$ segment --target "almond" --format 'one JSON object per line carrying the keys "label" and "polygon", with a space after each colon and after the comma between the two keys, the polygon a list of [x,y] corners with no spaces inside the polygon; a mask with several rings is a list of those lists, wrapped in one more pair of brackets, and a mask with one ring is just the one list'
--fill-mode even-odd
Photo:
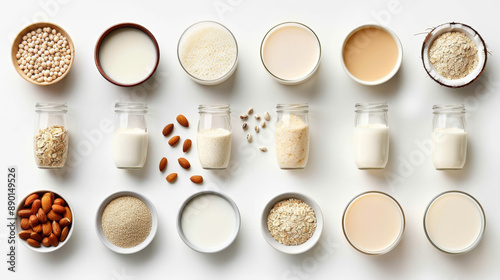
{"label": "almond", "polygon": [[55,236],[58,237],[61,235],[61,228],[58,223],[59,222],[53,221],[52,224],[52,231]]}
{"label": "almond", "polygon": [[40,247],[40,243],[37,241],[33,239],[29,238],[28,240],[27,238],[27,242],[30,246],[38,248]]}
{"label": "almond", "polygon": [[52,209],[55,213],[60,214],[64,214],[66,210],[65,207],[62,206],[57,204],[53,204],[52,207]]}
{"label": "almond", "polygon": [[42,240],[42,236],[39,234],[35,232],[33,232],[30,234],[30,238],[35,240],[39,242],[43,241]]}
{"label": "almond", "polygon": [[192,145],[192,141],[190,139],[186,139],[183,144],[183,152],[185,153],[189,151]]}
{"label": "almond", "polygon": [[43,235],[45,236],[49,236],[52,232],[52,226],[50,222],[51,221],[47,221],[47,222],[43,224],[42,229]]}
{"label": "almond", "polygon": [[61,232],[61,234],[59,238],[59,241],[62,242],[66,239],[69,232],[69,227],[67,226],[63,228]]}
{"label": "almond", "polygon": [[52,232],[48,238],[49,243],[52,245],[52,246],[57,247],[57,246],[59,243],[58,239]]}
{"label": "almond", "polygon": [[166,180],[170,183],[174,182],[175,181],[177,177],[177,173],[173,173],[169,174],[166,178]]}
{"label": "almond", "polygon": [[199,175],[193,175],[195,176],[191,176],[190,179],[193,183],[198,184],[199,184],[203,183],[203,177]]}
{"label": "almond", "polygon": [[32,213],[33,214],[37,214],[39,208],[40,210],[41,206],[41,200],[39,199],[35,199],[37,200],[33,201],[31,209]]}
{"label": "almond", "polygon": [[42,226],[42,224],[38,224],[38,225],[32,228],[33,231],[37,233],[41,233],[43,229]]}
{"label": "almond", "polygon": [[26,230],[30,228],[29,219],[30,218],[22,218],[20,223],[20,227],[24,230]]}
{"label": "almond", "polygon": [[159,165],[159,169],[160,171],[164,171],[167,166],[167,164],[168,162],[166,157],[163,157],[160,162]]}
{"label": "almond", "polygon": [[35,200],[39,198],[39,195],[36,193],[34,193],[30,195],[26,198],[24,205],[24,207],[30,206]]}
{"label": "almond", "polygon": [[65,206],[66,212],[64,214],[64,218],[68,218],[71,223],[72,221],[72,213],[69,207],[67,206]]}
{"label": "almond", "polygon": [[29,218],[29,223],[32,228],[38,225],[39,223],[39,221],[37,217],[35,216],[37,215],[31,215]]}
{"label": "almond", "polygon": [[179,143],[180,137],[181,136],[173,136],[173,137],[169,139],[168,143],[170,146],[174,146],[177,145],[178,141]]}
{"label": "almond", "polygon": [[30,238],[30,236],[33,231],[31,230],[24,230],[20,232],[19,232],[18,236],[22,239],[25,240],[29,238]]}
{"label": "almond", "polygon": [[173,122],[168,124],[163,128],[162,134],[165,136],[167,136],[171,134],[173,130],[174,126]]}
{"label": "almond", "polygon": [[47,214],[47,218],[53,221],[58,221],[62,219],[62,216],[56,213],[52,210],[50,210]]}
{"label": "almond", "polygon": [[44,237],[42,240],[42,242],[41,242],[43,246],[48,247],[52,246],[51,245],[49,241],[48,237]]}
{"label": "almond", "polygon": [[42,208],[41,208],[39,209],[38,210],[38,214],[37,216],[39,220],[41,223],[45,223],[47,222],[47,218],[46,214]]}
{"label": "almond", "polygon": [[62,218],[59,222],[60,227],[63,228],[69,225],[70,225],[71,221],[67,218]]}
{"label": "almond", "polygon": [[177,122],[181,125],[185,127],[189,127],[189,123],[187,119],[184,115],[180,114],[176,117]]}
{"label": "almond", "polygon": [[18,211],[18,215],[22,218],[29,218],[32,214],[31,209],[22,209]]}
{"label": "almond", "polygon": [[49,193],[47,193],[42,197],[41,201],[42,205],[42,209],[43,209],[45,213],[47,213],[51,210],[52,202],[51,195],[50,197]]}
{"label": "almond", "polygon": [[188,160],[184,158],[180,158],[179,157],[178,162],[182,168],[183,167],[185,169],[189,169],[191,165],[190,164]]}
{"label": "almond", "polygon": [[54,204],[56,204],[64,207],[65,205],[65,201],[61,198],[56,198],[53,203]]}

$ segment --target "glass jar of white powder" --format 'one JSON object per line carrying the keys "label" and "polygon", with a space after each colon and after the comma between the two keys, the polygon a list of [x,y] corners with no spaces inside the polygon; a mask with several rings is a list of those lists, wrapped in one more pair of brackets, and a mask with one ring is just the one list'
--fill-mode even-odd
{"label": "glass jar of white powder", "polygon": [[466,161],[467,147],[467,141],[466,118],[465,120],[466,111],[463,104],[451,104],[447,105],[433,105],[433,130],[432,134],[433,150],[432,155],[434,167],[438,170],[453,170],[462,169],[464,166]]}
{"label": "glass jar of white powder", "polygon": [[277,123],[275,133],[275,143],[276,155],[279,167],[282,169],[303,169],[307,164],[309,153],[309,126],[308,115],[309,109],[308,104],[305,103],[301,104],[277,104]]}
{"label": "glass jar of white powder", "polygon": [[357,103],[355,106],[355,113],[354,144],[354,149],[355,163],[359,169],[382,169],[386,167],[389,155],[389,136],[388,113],[388,106],[386,102],[380,102],[378,103]]}
{"label": "glass jar of white powder", "polygon": [[229,163],[231,154],[231,135],[232,137],[230,118],[230,105],[200,105],[199,110],[200,120],[199,118],[197,137],[197,146],[199,159],[203,169],[226,169]]}
{"label": "glass jar of white powder", "polygon": [[122,169],[135,169],[142,168],[146,162],[148,143],[148,136],[146,118],[148,110],[147,104],[138,102],[131,103],[117,102],[115,105],[115,130],[113,136],[113,157],[116,167]]}

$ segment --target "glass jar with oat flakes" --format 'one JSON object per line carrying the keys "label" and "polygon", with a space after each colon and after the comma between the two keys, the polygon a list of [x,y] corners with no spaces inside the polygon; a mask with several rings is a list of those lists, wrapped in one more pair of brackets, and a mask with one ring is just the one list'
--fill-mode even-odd
{"label": "glass jar with oat flakes", "polygon": [[67,119],[66,115],[67,111],[67,104],[64,102],[55,102],[51,103],[36,103],[36,119],[34,137],[34,154],[36,163],[39,168],[50,169],[61,168],[65,165],[68,149],[68,140]]}

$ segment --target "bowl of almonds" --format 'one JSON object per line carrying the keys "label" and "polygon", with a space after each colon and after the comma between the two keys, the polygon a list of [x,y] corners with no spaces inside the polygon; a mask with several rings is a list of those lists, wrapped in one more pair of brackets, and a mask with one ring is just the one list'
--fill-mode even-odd
{"label": "bowl of almonds", "polygon": [[72,235],[74,219],[72,209],[67,200],[55,192],[48,190],[39,190],[41,191],[32,192],[19,202],[16,210],[17,214],[16,228],[20,239],[23,244],[34,251],[43,253],[55,251],[65,245]]}

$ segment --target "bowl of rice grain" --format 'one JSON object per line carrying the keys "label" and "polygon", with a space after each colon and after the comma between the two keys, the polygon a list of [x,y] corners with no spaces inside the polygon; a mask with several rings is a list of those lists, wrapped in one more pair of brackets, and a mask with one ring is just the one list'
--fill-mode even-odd
{"label": "bowl of rice grain", "polygon": [[121,191],[108,196],[100,205],[96,215],[96,231],[99,238],[102,243],[111,250],[120,254],[132,254],[140,251],[149,245],[154,238],[158,227],[158,219],[156,209],[150,200],[143,196],[137,193],[128,191]]}

